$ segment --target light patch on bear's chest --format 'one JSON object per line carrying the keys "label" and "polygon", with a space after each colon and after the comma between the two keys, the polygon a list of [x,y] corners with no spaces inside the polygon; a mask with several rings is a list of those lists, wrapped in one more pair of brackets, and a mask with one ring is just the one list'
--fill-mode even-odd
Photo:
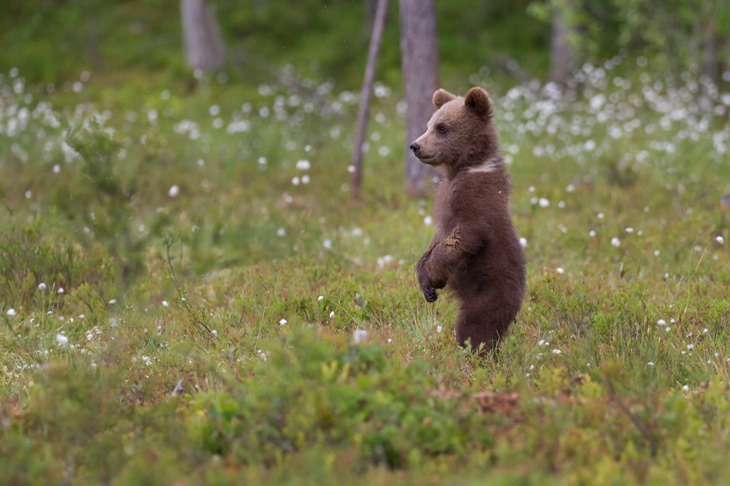
{"label": "light patch on bear's chest", "polygon": [[497,157],[493,157],[476,166],[470,167],[468,170],[469,173],[490,173],[495,171],[499,169],[499,165]]}

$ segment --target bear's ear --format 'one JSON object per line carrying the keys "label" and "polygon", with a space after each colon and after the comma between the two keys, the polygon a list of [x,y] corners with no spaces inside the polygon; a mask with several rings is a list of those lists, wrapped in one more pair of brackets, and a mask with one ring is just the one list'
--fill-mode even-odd
{"label": "bear's ear", "polygon": [[490,119],[493,115],[493,108],[491,100],[487,92],[481,88],[475,87],[469,90],[465,98],[465,103],[466,107],[474,111],[478,116]]}
{"label": "bear's ear", "polygon": [[436,109],[440,109],[444,104],[456,98],[454,94],[448,92],[442,89],[439,89],[433,93],[432,101]]}

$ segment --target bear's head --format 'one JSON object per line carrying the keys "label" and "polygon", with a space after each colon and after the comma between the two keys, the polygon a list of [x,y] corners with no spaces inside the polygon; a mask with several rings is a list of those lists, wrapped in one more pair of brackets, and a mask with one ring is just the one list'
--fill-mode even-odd
{"label": "bear's head", "polygon": [[409,146],[415,155],[421,162],[435,166],[444,165],[453,170],[482,164],[495,154],[497,147],[496,133],[492,125],[493,107],[489,95],[485,90],[476,87],[469,90],[465,97],[460,97],[441,89],[435,92],[432,99],[436,110],[427,124],[427,131]]}

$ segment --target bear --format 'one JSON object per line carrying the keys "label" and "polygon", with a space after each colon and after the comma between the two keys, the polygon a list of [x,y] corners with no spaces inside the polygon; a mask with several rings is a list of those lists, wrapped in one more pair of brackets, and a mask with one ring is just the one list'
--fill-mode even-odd
{"label": "bear", "polygon": [[497,134],[493,122],[493,105],[488,92],[475,86],[462,98],[439,88],[431,98],[436,109],[427,125],[426,132],[415,140],[409,147],[422,163],[442,168],[445,175],[439,185],[434,205],[435,234],[430,245],[417,263],[417,279],[426,301],[433,302],[439,298],[438,290],[447,286],[456,296],[460,304],[455,330],[456,342],[463,347],[469,347],[483,357],[496,350],[514,321],[522,303],[526,282],[526,260],[510,216],[509,203],[511,184],[499,147]]}

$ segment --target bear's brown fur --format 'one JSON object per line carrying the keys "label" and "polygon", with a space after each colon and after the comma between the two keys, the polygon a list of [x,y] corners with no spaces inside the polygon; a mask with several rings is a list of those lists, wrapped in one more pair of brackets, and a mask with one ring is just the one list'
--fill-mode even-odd
{"label": "bear's brown fur", "polygon": [[463,346],[470,344],[473,349],[482,349],[482,354],[496,348],[518,313],[525,290],[525,258],[510,217],[509,204],[510,182],[499,148],[493,121],[493,105],[486,91],[474,87],[462,98],[440,89],[433,94],[433,103],[437,109],[428,123],[426,132],[409,146],[421,162],[444,168],[446,178],[440,185],[434,207],[435,235],[432,242],[417,264],[418,281],[426,300],[433,303],[438,297],[436,290],[449,286],[460,300],[460,311],[455,328],[457,342]]}

